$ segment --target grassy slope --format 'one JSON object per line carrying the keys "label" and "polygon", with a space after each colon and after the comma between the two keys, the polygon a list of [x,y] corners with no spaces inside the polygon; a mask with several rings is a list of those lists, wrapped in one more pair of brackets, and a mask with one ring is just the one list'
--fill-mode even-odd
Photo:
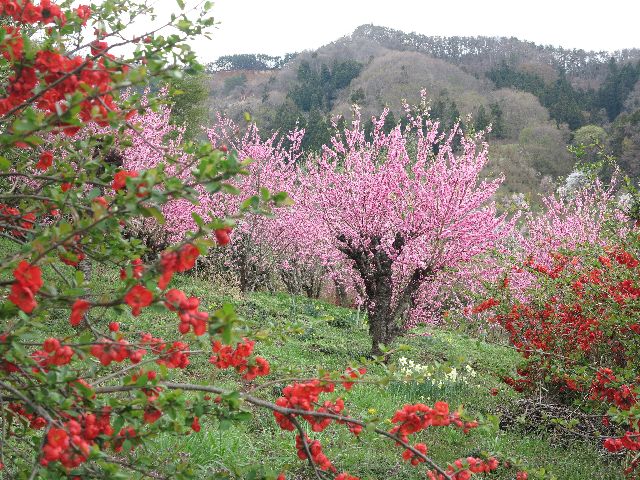
{"label": "grassy slope", "polygon": [[[258,343],[257,352],[269,359],[276,371],[298,370],[312,375],[320,367],[340,370],[366,353],[369,347],[367,332],[359,321],[356,312],[300,297],[260,293],[234,298],[225,297],[203,281],[180,279],[178,287],[204,298],[204,305],[211,309],[225,301],[233,301],[241,315],[259,327],[274,330],[276,340]],[[405,384],[398,382],[385,386],[357,385],[344,397],[350,413],[360,417],[375,409],[381,418],[389,418],[397,407],[407,403],[423,402],[430,403],[442,398],[454,406],[463,405],[473,415],[495,413],[500,406],[517,398],[500,383],[499,375],[513,369],[518,358],[512,350],[482,342],[463,335],[433,328],[430,335],[416,335],[404,340],[412,349],[402,355],[424,364],[445,358],[462,366],[470,363],[479,374],[470,384],[439,389],[427,384]],[[287,478],[311,478],[303,463],[296,459],[292,433],[280,431],[269,412],[256,412],[255,419],[221,432],[215,422],[207,424],[200,433],[178,438],[169,436],[159,438],[148,448],[162,461],[171,462],[174,455],[191,458],[200,470],[202,479],[226,472],[230,474],[238,467],[259,463],[287,472]],[[577,443],[566,446],[552,445],[542,436],[510,431],[476,431],[466,436],[450,429],[439,428],[427,433],[426,440],[433,458],[442,461],[483,451],[496,451],[525,459],[530,467],[548,467],[560,479],[616,479],[619,467],[604,460],[593,447]],[[323,433],[310,435],[321,441],[328,455],[339,468],[366,479],[403,479],[424,478],[424,469],[408,467],[400,458],[401,450],[372,434],[364,433],[361,439],[355,439],[344,427],[332,426]],[[212,369],[205,358],[194,358],[188,372],[175,374],[179,379],[224,384],[230,380],[229,374]],[[176,325],[174,317],[156,314],[143,314],[131,329],[148,329],[168,337],[174,336]],[[279,390],[274,389],[262,394],[274,399]],[[494,387],[501,391],[495,398],[489,392]]]}
{"label": "grassy slope", "polygon": [[[275,373],[266,378],[305,374],[314,375],[321,368],[341,370],[367,353],[370,345],[365,327],[355,311],[308,299],[280,294],[255,293],[244,297],[229,294],[205,281],[178,276],[174,286],[203,299],[204,308],[211,311],[226,302],[232,302],[241,316],[249,321],[254,330],[272,330],[271,340],[257,343],[257,352],[269,359]],[[379,418],[390,418],[396,409],[406,403],[448,401],[454,408],[462,404],[472,416],[493,414],[517,397],[500,382],[500,375],[513,370],[518,358],[514,351],[444,329],[431,329],[428,336],[420,332],[402,340],[412,349],[401,354],[423,365],[446,359],[460,366],[470,364],[479,374],[469,385],[438,389],[428,384],[406,384],[398,382],[385,386],[357,385],[344,396],[349,413],[360,417],[368,415],[374,408]],[[270,413],[256,410],[253,420],[221,432],[216,421],[204,421],[201,433],[181,437],[169,436],[157,438],[147,447],[160,463],[170,463],[189,456],[199,470],[200,478],[212,478],[216,474],[232,473],[237,468],[258,463],[287,472],[287,479],[311,479],[309,470],[295,455],[293,434],[279,430]],[[576,443],[566,446],[551,445],[543,436],[511,431],[475,431],[465,436],[454,430],[439,428],[427,433],[423,440],[429,445],[431,457],[442,462],[481,451],[491,451],[522,458],[533,468],[547,467],[561,480],[583,479],[604,480],[621,478],[619,465],[608,463],[592,446]],[[309,432],[312,437],[320,440],[326,452],[338,467],[364,479],[424,479],[424,468],[413,469],[400,459],[401,450],[373,434],[364,433],[356,440],[344,427],[333,425],[321,434]],[[147,331],[168,339],[177,337],[177,318],[167,312],[152,312],[148,309],[141,316],[118,318],[113,313],[102,321],[119,320],[123,332]],[[212,368],[206,355],[194,356],[187,371],[171,371],[175,380],[233,386],[236,375]],[[74,333],[68,323],[68,309],[51,309],[47,329],[41,335],[62,337]],[[93,273],[99,287],[111,286],[118,281],[116,271],[97,268]],[[268,398],[275,399],[280,390],[262,392]],[[13,246],[0,240],[0,247],[12,252]],[[497,387],[501,393],[494,398],[488,391]],[[44,267],[45,278],[54,277],[49,268]],[[74,274],[74,269],[64,267],[65,273]],[[33,340],[43,340],[37,333]]]}

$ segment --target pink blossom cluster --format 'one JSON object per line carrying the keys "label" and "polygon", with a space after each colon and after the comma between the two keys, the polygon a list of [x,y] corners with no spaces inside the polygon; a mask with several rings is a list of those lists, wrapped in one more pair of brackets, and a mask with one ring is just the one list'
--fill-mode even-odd
{"label": "pink blossom cluster", "polygon": [[[359,296],[368,308],[374,308],[373,299],[368,298],[362,277],[342,249],[346,242],[366,250],[377,241],[393,261],[393,302],[401,302],[401,293],[418,268],[433,273],[423,278],[417,293],[412,296],[410,322],[433,318],[445,300],[450,302],[454,285],[474,281],[483,267],[482,258],[511,232],[513,223],[497,212],[493,197],[502,180],[483,181],[481,175],[487,161],[488,146],[478,138],[465,136],[457,127],[446,134],[425,114],[413,114],[406,128],[397,127],[387,134],[382,130],[388,110],[375,120],[372,138],[367,140],[361,116],[356,112],[350,128],[336,134],[320,155],[303,157],[300,145],[304,131],[295,130],[279,140],[276,134],[264,140],[255,124],[242,128],[230,120],[218,115],[216,124],[205,131],[214,147],[236,151],[240,161],[250,160],[246,175],[232,181],[240,195],[200,193],[199,205],[194,206],[183,200],[170,203],[164,210],[169,238],[175,240],[195,226],[190,213],[194,211],[206,219],[235,215],[242,201],[266,188],[272,192],[287,191],[293,201],[292,207],[277,209],[272,216],[248,215],[238,220],[231,236],[230,257],[242,249],[242,261],[256,268],[288,270],[320,266],[327,279],[337,280]],[[133,120],[141,124],[144,137],[125,151],[126,168],[148,168],[156,165],[160,157],[154,149],[175,128],[169,124],[169,109],[161,109],[157,112],[146,112]],[[392,246],[397,238],[402,238],[402,249]],[[454,141],[458,141],[461,148],[454,149]]]}

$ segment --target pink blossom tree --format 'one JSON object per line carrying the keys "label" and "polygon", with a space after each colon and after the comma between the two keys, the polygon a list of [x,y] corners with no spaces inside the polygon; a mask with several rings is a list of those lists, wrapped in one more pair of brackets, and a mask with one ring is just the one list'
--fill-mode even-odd
{"label": "pink blossom tree", "polygon": [[526,267],[539,271],[551,271],[558,266],[558,257],[562,252],[576,250],[584,247],[605,246],[614,238],[622,238],[629,231],[629,212],[616,196],[619,189],[618,175],[614,175],[612,182],[607,186],[596,178],[570,189],[562,187],[556,192],[541,198],[541,209],[527,212],[523,217],[520,228],[515,229],[509,247],[504,249],[506,261],[501,268],[506,268],[506,276],[511,293],[522,299],[526,298],[525,292],[536,279],[536,274]]}
{"label": "pink blossom tree", "polygon": [[[294,195],[297,189],[297,163],[302,154],[301,146],[304,130],[294,130],[281,136],[274,134],[265,139],[261,137],[258,127],[253,123],[242,128],[229,119],[218,114],[216,124],[206,130],[209,139],[214,146],[225,148],[236,152],[239,161],[248,162],[245,175],[230,182],[236,190],[235,194],[201,196],[201,205],[214,215],[222,217],[231,215],[235,211],[249,198],[260,195],[262,189]],[[285,207],[273,212],[248,212],[236,225],[233,232],[227,260],[239,278],[241,290],[245,291],[266,285],[270,276],[293,255],[287,218],[290,214]],[[290,146],[284,145],[287,139]]]}
{"label": "pink blossom tree", "polygon": [[[439,123],[430,120],[427,114],[409,115],[409,124],[403,131],[399,125],[386,135],[383,128],[388,109],[375,121],[372,139],[367,141],[361,119],[357,113],[350,129],[335,135],[316,162],[307,161],[308,174],[300,177],[304,185],[304,194],[299,196],[300,225],[310,223],[314,228],[306,228],[318,251],[341,255],[354,283],[360,287],[368,317],[373,354],[377,355],[399,335],[412,316],[430,314],[437,306],[445,280],[453,274],[464,275],[466,267],[485,254],[507,235],[511,227],[505,216],[498,214],[492,198],[503,179],[481,180],[481,173],[487,161],[488,146],[477,136],[467,137],[456,127],[446,135],[438,131]],[[458,152],[453,147],[456,140],[461,144]]]}
{"label": "pink blossom tree", "polygon": [[[242,127],[219,114],[214,125],[205,130],[212,145],[230,152],[226,159],[242,164],[243,173],[225,183],[223,192],[211,192],[196,186],[193,194],[198,201],[194,204],[185,199],[178,199],[167,202],[161,209],[166,222],[160,226],[152,219],[147,219],[138,226],[135,236],[142,236],[161,247],[168,242],[181,240],[189,232],[197,229],[194,213],[205,220],[232,218],[243,209],[245,214],[236,219],[230,244],[219,260],[237,276],[241,290],[246,291],[267,285],[271,275],[281,267],[292,263],[295,255],[286,209],[276,212],[264,212],[262,203],[250,201],[259,198],[263,189],[273,192],[296,192],[297,162],[301,154],[300,144],[305,131],[299,130],[288,132],[284,137],[275,135],[263,139],[254,123]],[[149,109],[131,119],[138,126],[141,133],[123,153],[125,169],[162,168],[175,177],[186,181],[191,158],[176,148],[182,140],[183,129],[170,125],[171,107],[165,104],[154,111]],[[166,163],[167,154],[175,154],[174,163]],[[285,139],[290,142],[288,148],[284,144]]]}

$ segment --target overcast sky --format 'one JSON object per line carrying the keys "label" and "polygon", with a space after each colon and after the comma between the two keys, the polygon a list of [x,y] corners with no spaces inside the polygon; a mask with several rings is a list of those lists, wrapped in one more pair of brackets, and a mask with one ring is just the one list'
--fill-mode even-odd
{"label": "overcast sky", "polygon": [[[640,0],[581,1],[571,0],[437,0],[367,0],[216,0],[212,12],[219,23],[211,41],[204,40],[193,44],[202,61],[210,61],[221,55],[239,53],[263,53],[278,55],[290,52],[317,48],[352,32],[357,26],[369,23],[427,35],[453,36],[513,36],[541,44],[593,50],[615,50],[625,48],[640,47]],[[160,0],[159,8],[164,9],[164,5],[175,5],[174,0]]]}

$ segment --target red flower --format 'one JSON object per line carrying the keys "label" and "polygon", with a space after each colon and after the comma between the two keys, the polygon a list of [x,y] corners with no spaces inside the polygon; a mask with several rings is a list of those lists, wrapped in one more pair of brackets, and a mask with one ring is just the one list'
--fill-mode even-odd
{"label": "red flower", "polygon": [[74,303],[72,307],[70,319],[70,323],[72,326],[76,326],[80,324],[85,314],[89,309],[91,305],[88,301],[81,299],[77,299]]}
{"label": "red flower", "polygon": [[26,313],[31,313],[37,305],[37,304],[34,298],[34,293],[27,287],[20,283],[14,283],[12,286],[11,293],[8,297],[8,300],[15,304],[17,307]]}
{"label": "red flower", "polygon": [[180,250],[179,255],[178,262],[177,271],[182,272],[190,270],[195,264],[196,260],[200,254],[198,248],[191,244],[187,244]]}
{"label": "red flower", "polygon": [[340,473],[337,477],[336,475],[335,480],[360,480],[359,477],[352,476],[345,472],[342,472],[344,473]]}
{"label": "red flower", "polygon": [[489,298],[481,303],[477,306],[472,309],[472,313],[476,314],[492,308],[495,306],[499,305],[500,302],[494,298]]}
{"label": "red flower", "polygon": [[92,200],[93,202],[102,206],[103,208],[108,209],[108,203],[106,199],[102,196],[98,196]]}
{"label": "red flower", "polygon": [[[144,272],[144,266],[141,259],[137,258],[132,261],[132,277],[136,279],[140,279]],[[120,278],[124,281],[127,277],[127,273],[125,269],[121,269],[120,274]]]}
{"label": "red flower", "polygon": [[17,282],[28,288],[35,293],[43,286],[43,281],[41,275],[41,271],[40,267],[31,265],[24,260],[19,263],[18,267],[14,270],[13,275]]}
{"label": "red flower", "polygon": [[138,172],[132,171],[123,170],[118,172],[114,176],[114,178],[112,183],[112,187],[114,191],[118,191],[126,187],[126,178],[134,178],[138,176]]}
{"label": "red flower", "polygon": [[61,188],[62,192],[66,192],[71,188],[72,184],[68,182],[64,182],[66,183],[61,184]]}
{"label": "red flower", "polygon": [[[3,44],[0,49],[5,59],[10,61],[13,59],[17,60],[21,58],[23,54],[24,41],[17,28],[9,26],[3,26],[4,29],[7,35],[5,36]],[[6,15],[11,15],[10,11],[16,11],[18,8],[17,4],[13,2],[7,2],[4,6]]]}
{"label": "red flower", "polygon": [[76,8],[76,13],[78,16],[82,21],[82,26],[86,25],[86,23],[91,14],[91,10],[89,6],[83,5],[81,5]]}
{"label": "red flower", "polygon": [[141,285],[136,285],[125,295],[124,300],[132,309],[132,313],[135,317],[140,314],[142,308],[147,306],[151,304],[153,299],[153,294],[145,287]]}
{"label": "red flower", "polygon": [[152,407],[147,410],[145,410],[144,417],[144,422],[150,424],[151,424],[158,420],[162,415],[162,411],[156,408]]}
{"label": "red flower", "polygon": [[231,227],[226,227],[224,228],[215,230],[215,234],[216,240],[219,245],[223,246],[227,245],[230,241],[230,237],[229,235],[231,231]]}
{"label": "red flower", "polygon": [[177,252],[173,251],[166,251],[161,254],[160,262],[162,273],[161,277],[158,283],[159,288],[163,290],[167,287],[170,282],[174,272],[178,269],[179,256]]}
{"label": "red flower", "polygon": [[201,430],[201,426],[199,422],[199,418],[196,416],[193,421],[191,425],[191,428],[194,430],[192,431],[198,432]]}
{"label": "red flower", "polygon": [[21,221],[20,225],[23,229],[27,229],[28,230],[33,229],[35,221],[36,218],[34,213],[30,212],[23,215]]}

